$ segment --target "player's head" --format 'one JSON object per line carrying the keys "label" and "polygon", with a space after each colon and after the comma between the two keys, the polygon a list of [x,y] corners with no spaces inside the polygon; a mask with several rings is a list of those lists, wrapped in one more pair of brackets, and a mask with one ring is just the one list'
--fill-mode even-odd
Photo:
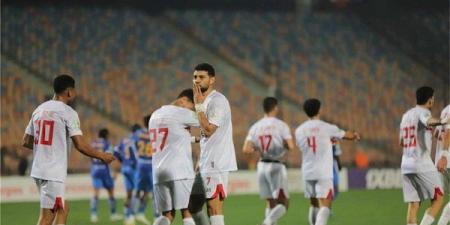
{"label": "player's head", "polygon": [[68,75],[62,74],[63,75],[59,75],[54,79],[53,84],[54,93],[58,96],[62,97],[68,101],[68,102],[72,102],[75,98],[76,94],[75,87],[75,81],[72,77]]}
{"label": "player's head", "polygon": [[149,122],[150,119],[152,114],[151,114],[144,116],[143,120],[144,124],[144,127],[147,128],[148,128]]}
{"label": "player's head", "polygon": [[138,124],[133,124],[130,129],[130,131],[134,133],[135,131],[136,133],[136,131],[141,129],[141,126]]}
{"label": "player's head", "polygon": [[269,113],[273,112],[277,113],[278,111],[278,102],[276,98],[272,97],[266,97],[263,101],[263,107],[265,114],[269,114]]}
{"label": "player's head", "polygon": [[304,110],[308,117],[313,118],[311,117],[317,116],[320,112],[321,103],[318,99],[312,98],[313,99],[308,99],[304,102],[303,107]]}
{"label": "player's head", "polygon": [[215,71],[212,65],[211,65],[207,63],[202,63],[197,65],[194,69],[193,78],[193,83],[197,85],[200,85],[201,91],[204,92],[208,91],[208,89],[212,88],[215,82]]}
{"label": "player's head", "polygon": [[190,88],[182,91],[178,96],[176,102],[177,105],[181,107],[187,108],[191,110],[195,109],[194,108],[193,91],[194,90]]}
{"label": "player's head", "polygon": [[103,128],[99,130],[98,135],[99,138],[108,139],[109,133],[108,129],[107,128]]}
{"label": "player's head", "polygon": [[430,87],[426,86],[425,86],[418,88],[416,91],[416,101],[417,105],[423,105],[429,108],[430,108],[433,106],[434,102],[434,89]]}

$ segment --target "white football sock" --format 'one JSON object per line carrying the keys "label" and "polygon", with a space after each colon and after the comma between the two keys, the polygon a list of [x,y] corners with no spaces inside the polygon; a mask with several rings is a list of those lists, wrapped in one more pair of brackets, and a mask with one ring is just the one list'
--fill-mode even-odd
{"label": "white football sock", "polygon": [[199,212],[191,214],[194,220],[196,225],[210,225],[210,223],[207,215],[205,211],[204,210],[200,210]]}
{"label": "white football sock", "polygon": [[195,225],[195,223],[193,219],[194,218],[184,218],[183,221],[183,225]]}
{"label": "white football sock", "polygon": [[434,222],[434,218],[432,216],[425,212],[425,213],[420,224],[421,225],[430,225]]}
{"label": "white football sock", "polygon": [[315,225],[326,225],[330,214],[330,209],[327,207],[320,207],[319,211],[318,211]]}
{"label": "white football sock", "polygon": [[272,224],[277,222],[279,218],[285,214],[286,212],[286,207],[283,205],[282,204],[278,204],[278,205],[271,209],[269,213],[266,217],[264,221],[265,224]]}
{"label": "white football sock", "polygon": [[154,221],[153,225],[169,225],[171,224],[170,220],[166,217],[165,216],[161,216],[159,217]]}
{"label": "white football sock", "polygon": [[417,223],[413,223],[415,224],[406,224],[409,225],[417,225]]}
{"label": "white football sock", "polygon": [[309,210],[308,219],[310,225],[315,225],[316,220],[318,211],[319,211],[319,208],[317,207],[310,206]]}
{"label": "white football sock", "polygon": [[447,225],[450,220],[450,202],[448,203],[447,203],[443,210],[440,218],[437,224],[438,225]]}
{"label": "white football sock", "polygon": [[210,217],[211,225],[225,225],[224,220],[224,216],[222,215],[215,215]]}

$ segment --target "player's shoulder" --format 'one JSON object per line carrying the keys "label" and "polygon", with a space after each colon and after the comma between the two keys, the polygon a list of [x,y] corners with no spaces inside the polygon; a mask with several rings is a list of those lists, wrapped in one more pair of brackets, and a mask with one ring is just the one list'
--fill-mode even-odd
{"label": "player's shoulder", "polygon": [[211,100],[212,98],[214,102],[215,101],[228,102],[228,100],[225,95],[220,92],[216,90],[215,90],[210,93]]}
{"label": "player's shoulder", "polygon": [[441,115],[442,117],[446,115],[450,115],[450,104],[448,105],[442,110]]}

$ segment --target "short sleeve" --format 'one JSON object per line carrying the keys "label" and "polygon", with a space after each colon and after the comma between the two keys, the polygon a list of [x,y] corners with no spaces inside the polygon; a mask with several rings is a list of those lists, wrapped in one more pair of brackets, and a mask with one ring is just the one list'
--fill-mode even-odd
{"label": "short sleeve", "polygon": [[25,130],[25,133],[29,135],[34,136],[34,127],[33,118],[31,118]]}
{"label": "short sleeve", "polygon": [[183,109],[185,110],[185,113],[181,114],[183,115],[183,119],[182,123],[188,126],[193,127],[200,127],[197,115],[195,112],[187,109]]}
{"label": "short sleeve", "polygon": [[249,130],[249,131],[245,140],[248,141],[252,141],[252,138],[254,135],[255,130],[254,132],[255,129],[253,125]]}
{"label": "short sleeve", "polygon": [[292,139],[292,134],[291,134],[289,126],[285,123],[282,124],[282,129],[281,131],[282,137],[284,140],[291,139]]}
{"label": "short sleeve", "polygon": [[333,137],[340,139],[342,139],[345,135],[345,131],[339,128],[335,125],[329,125],[327,130],[328,130],[330,136]]}
{"label": "short sleeve", "polygon": [[66,120],[66,126],[70,137],[78,135],[82,135],[82,133],[80,125],[80,121],[78,115],[75,111],[71,111],[73,112],[69,112],[67,117]]}
{"label": "short sleeve", "polygon": [[217,101],[212,100],[208,105],[207,111],[207,115],[209,122],[219,127],[220,126],[224,124],[226,120],[226,112],[227,106],[226,108],[225,102],[220,99],[215,100]]}
{"label": "short sleeve", "polygon": [[431,112],[429,111],[424,111],[420,113],[419,118],[420,122],[425,126],[427,126],[427,123],[428,121],[431,117]]}

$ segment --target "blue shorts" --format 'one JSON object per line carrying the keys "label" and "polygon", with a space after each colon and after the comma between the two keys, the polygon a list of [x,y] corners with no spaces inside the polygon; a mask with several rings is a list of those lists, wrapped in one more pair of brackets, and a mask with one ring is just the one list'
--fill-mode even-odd
{"label": "blue shorts", "polygon": [[141,167],[143,168],[138,168],[136,173],[135,180],[136,184],[136,188],[138,191],[151,192],[153,191],[152,171],[151,167]]}
{"label": "blue shorts", "polygon": [[121,171],[123,175],[125,189],[128,191],[131,191],[135,189],[135,175],[136,171],[133,167],[129,166],[124,166],[126,167],[122,167]]}
{"label": "blue shorts", "polygon": [[109,190],[114,188],[114,182],[110,173],[109,169],[102,169],[100,170],[91,170],[92,182],[94,188],[97,189],[104,188]]}

